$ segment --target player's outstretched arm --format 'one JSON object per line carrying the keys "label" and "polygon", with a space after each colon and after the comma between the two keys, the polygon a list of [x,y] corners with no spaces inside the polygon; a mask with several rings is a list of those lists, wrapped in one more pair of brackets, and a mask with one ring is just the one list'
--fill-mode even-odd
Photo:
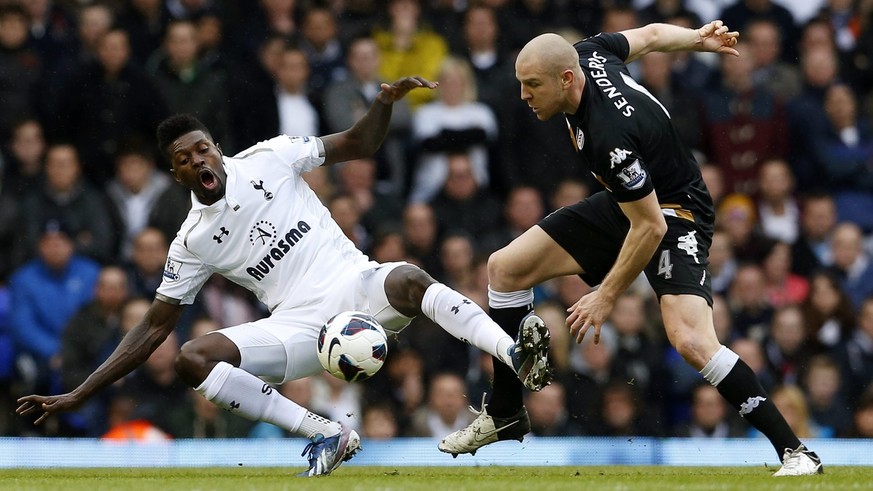
{"label": "player's outstretched arm", "polygon": [[24,415],[44,411],[34,423],[40,424],[53,414],[74,409],[78,407],[94,394],[127,374],[147,360],[150,355],[166,338],[174,328],[183,308],[182,306],[172,305],[156,299],[144,319],[125,336],[111,355],[78,387],[69,393],[51,396],[31,395],[18,398],[19,406],[15,412]]}
{"label": "player's outstretched arm", "polygon": [[713,52],[740,56],[734,47],[738,41],[739,33],[735,31],[731,32],[727,26],[720,20],[714,20],[697,29],[690,29],[668,24],[650,24],[640,28],[628,30],[620,32],[628,39],[630,49],[626,62],[630,62],[650,52],[655,51],[669,52],[674,51],[690,51]]}
{"label": "player's outstretched arm", "polygon": [[380,91],[367,113],[350,128],[345,131],[321,137],[325,147],[325,165],[372,156],[382,144],[387,133],[392,112],[393,103],[403,98],[409,91],[420,88],[432,89],[436,88],[438,84],[416,76],[401,79],[391,84],[383,83]]}

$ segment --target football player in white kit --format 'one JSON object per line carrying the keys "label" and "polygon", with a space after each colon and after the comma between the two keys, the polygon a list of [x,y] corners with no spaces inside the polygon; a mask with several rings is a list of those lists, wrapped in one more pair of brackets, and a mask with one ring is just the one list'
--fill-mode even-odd
{"label": "football player in white kit", "polygon": [[312,440],[303,454],[308,454],[309,468],[301,476],[327,475],[361,448],[358,434],[350,428],[312,413],[282,395],[271,385],[316,374],[323,370],[316,356],[316,339],[322,325],[333,315],[346,310],[364,311],[376,317],[388,332],[399,332],[416,316],[422,313],[453,335],[491,354],[513,368],[527,387],[536,391],[549,382],[548,332],[542,321],[534,315],[525,318],[515,341],[474,303],[434,279],[418,267],[403,262],[380,264],[370,260],[349,241],[300,174],[316,167],[373,155],[385,137],[393,103],[415,88],[433,88],[437,85],[418,77],[409,77],[384,85],[368,112],[349,130],[322,137],[279,136],[257,144],[232,158],[224,156],[205,126],[191,115],[176,115],[162,122],[157,131],[159,147],[170,159],[175,180],[192,190],[192,208],[170,248],[163,279],[151,308],[138,326],[128,333],[108,359],[74,391],[56,396],[30,395],[19,399],[18,414],[44,411],[36,421],[37,425],[54,413],[75,408],[104,387],[116,381],[144,362],[173,330],[184,306],[193,302],[198,291],[212,274],[219,274],[255,293],[272,313],[267,318],[237,326],[228,327],[184,343],[175,363],[180,378],[218,406],[249,419],[265,421]]}

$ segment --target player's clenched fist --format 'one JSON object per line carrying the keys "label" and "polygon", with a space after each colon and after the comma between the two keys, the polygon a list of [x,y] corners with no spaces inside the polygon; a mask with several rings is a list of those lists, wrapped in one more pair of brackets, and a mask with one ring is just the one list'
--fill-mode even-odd
{"label": "player's clenched fist", "polygon": [[714,52],[724,54],[730,54],[735,56],[739,56],[738,51],[733,48],[737,43],[739,34],[736,30],[732,32],[725,26],[721,20],[715,20],[700,27],[697,32],[699,36],[698,51]]}

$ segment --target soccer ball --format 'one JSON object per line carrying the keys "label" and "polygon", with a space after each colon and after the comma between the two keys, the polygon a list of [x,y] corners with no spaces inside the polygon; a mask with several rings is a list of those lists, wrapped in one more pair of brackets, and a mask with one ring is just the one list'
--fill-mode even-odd
{"label": "soccer ball", "polygon": [[364,380],[375,374],[382,366],[387,354],[387,337],[383,328],[375,318],[362,312],[348,311],[333,316],[322,328],[317,339],[317,353],[320,363],[327,372],[342,380],[353,382]]}

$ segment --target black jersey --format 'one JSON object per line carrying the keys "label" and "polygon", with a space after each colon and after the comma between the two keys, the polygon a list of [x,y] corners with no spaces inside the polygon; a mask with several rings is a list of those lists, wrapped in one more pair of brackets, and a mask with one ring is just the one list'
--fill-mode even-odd
{"label": "black jersey", "polygon": [[624,62],[629,54],[629,43],[624,35],[617,33],[602,33],[574,44],[587,82],[576,114],[565,114],[572,141],[581,159],[618,202],[640,200],[654,190],[663,210],[675,210],[666,213],[688,219],[713,220],[712,201],[704,184],[698,165],[672,125],[668,111],[654,96],[632,78]]}

